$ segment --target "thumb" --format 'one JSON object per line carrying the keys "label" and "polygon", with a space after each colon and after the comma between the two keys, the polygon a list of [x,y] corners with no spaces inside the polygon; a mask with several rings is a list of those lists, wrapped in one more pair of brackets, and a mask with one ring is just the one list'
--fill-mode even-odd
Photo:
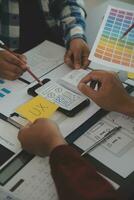
{"label": "thumb", "polygon": [[83,83],[80,82],[78,86],[78,89],[85,95],[92,99],[94,99],[95,94],[96,96],[96,91],[87,85]]}
{"label": "thumb", "polygon": [[15,55],[25,64],[27,63],[27,57],[24,55],[16,53]]}
{"label": "thumb", "polygon": [[30,122],[28,122],[25,126],[20,129],[18,133],[18,139],[21,134],[23,132],[28,129],[32,126],[32,123]]}

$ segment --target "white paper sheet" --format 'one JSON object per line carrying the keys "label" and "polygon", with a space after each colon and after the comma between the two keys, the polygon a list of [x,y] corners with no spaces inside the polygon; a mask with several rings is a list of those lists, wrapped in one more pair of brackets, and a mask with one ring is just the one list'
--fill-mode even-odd
{"label": "white paper sheet", "polygon": [[[65,50],[66,49],[62,47],[53,43],[48,41],[45,41],[39,45],[31,50],[29,51],[24,54],[27,58],[28,64],[33,73],[39,78],[52,70],[65,61],[63,61]],[[33,77],[30,76],[28,72],[25,72],[22,76],[22,78],[30,82],[32,82],[34,81]]]}
{"label": "white paper sheet", "polygon": [[119,126],[123,127],[118,132],[106,141],[100,145],[90,152],[90,154],[105,165],[110,168],[118,174],[125,178],[131,173],[133,172],[134,168],[134,161],[133,157],[134,153],[134,119],[125,115],[113,112],[109,113],[109,114],[86,131],[84,135],[83,135],[75,141],[75,144],[81,148],[81,149],[85,150],[93,144],[98,140],[102,138],[106,133],[114,127]]}
{"label": "white paper sheet", "polygon": [[13,194],[18,197],[22,200],[58,200],[57,194],[54,182],[51,175],[49,163],[49,159],[48,158],[44,158],[36,157],[30,161],[25,167],[8,182],[5,187],[7,190],[11,190],[18,181],[23,180],[21,184],[13,191]]}
{"label": "white paper sheet", "polygon": [[0,185],[0,200],[20,200],[20,199],[16,197],[10,192],[6,190],[2,187]]}
{"label": "white paper sheet", "polygon": [[68,73],[64,76],[58,80],[58,84],[59,83],[66,88],[71,90],[72,91],[76,93],[77,92],[78,94],[82,94],[78,89],[77,87],[82,78],[83,78],[92,71],[90,70],[86,70],[80,69],[78,70],[72,70],[72,71]]}
{"label": "white paper sheet", "polygon": [[15,95],[15,94],[26,86],[27,86],[27,84],[22,82],[22,81],[17,80],[13,81],[11,81],[0,79],[0,106],[1,106],[3,101],[7,101],[10,97],[10,96]]}
{"label": "white paper sheet", "polygon": [[[13,105],[17,104],[19,97],[20,91],[22,91],[27,85],[27,84],[22,82],[22,81],[17,80],[13,81],[4,80],[0,79],[0,95],[1,93],[0,98],[0,112],[4,114],[5,113],[12,113],[10,112],[12,109],[12,105]],[[3,88],[5,89],[7,90],[3,90]]]}

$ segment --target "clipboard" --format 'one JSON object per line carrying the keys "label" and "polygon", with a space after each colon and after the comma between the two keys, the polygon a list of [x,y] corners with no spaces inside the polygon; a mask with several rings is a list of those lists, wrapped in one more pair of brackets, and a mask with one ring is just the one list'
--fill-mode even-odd
{"label": "clipboard", "polygon": [[[124,178],[120,175],[108,167],[90,154],[86,154],[85,157],[88,160],[96,167],[97,171],[116,183],[120,186],[117,190],[123,194],[127,199],[131,196],[133,192],[134,178],[134,172],[133,172],[130,174],[125,178]],[[70,144],[81,153],[84,151],[73,143],[79,138],[89,129],[98,122],[104,117],[110,113],[110,112],[101,109],[97,112],[90,118],[81,125],[75,130],[66,137],[66,141]],[[133,92],[134,91],[134,87],[132,86],[127,86],[126,89],[128,92],[129,93]]]}
{"label": "clipboard", "polygon": [[[1,144],[0,145],[0,152],[2,155],[0,165],[0,186],[4,186],[13,176],[29,162],[34,156],[28,153],[20,148],[14,152],[13,151],[10,147],[6,146],[7,145],[3,143]],[[15,130],[15,135],[17,130],[17,133],[22,125],[23,124],[19,124],[18,121],[13,120],[16,118],[14,114],[9,117],[6,116],[1,113],[0,114],[0,120],[2,120],[4,122],[3,129],[5,128],[6,124],[7,123],[9,130],[10,128],[11,134],[10,138],[14,137],[13,134]],[[11,139],[8,140],[11,142],[13,142],[9,140]],[[16,117],[19,118],[19,117],[20,116]],[[13,128],[13,132],[12,130]],[[8,174],[7,172],[8,170]],[[6,141],[6,138],[5,139]]]}

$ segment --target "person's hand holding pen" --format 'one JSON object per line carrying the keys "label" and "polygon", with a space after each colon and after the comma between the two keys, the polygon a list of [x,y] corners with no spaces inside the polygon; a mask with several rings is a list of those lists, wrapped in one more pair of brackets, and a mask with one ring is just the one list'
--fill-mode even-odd
{"label": "person's hand holding pen", "polygon": [[[130,115],[130,116],[134,115],[130,112],[132,112],[132,108],[134,107],[134,102],[133,100],[128,94],[124,88],[118,77],[115,73],[112,73],[104,71],[94,71],[90,73],[86,76],[86,77],[82,79],[78,86],[79,90],[94,101],[97,104],[101,107],[107,110],[111,111],[115,111]],[[99,82],[99,86],[97,90],[96,91],[93,86],[92,88],[90,83],[90,86],[88,83],[94,81],[95,81]]]}
{"label": "person's hand holding pen", "polygon": [[0,66],[4,65],[3,66],[5,67],[0,67],[3,69],[1,70],[0,71],[0,76],[5,79],[14,80],[20,77],[23,73],[23,72],[27,71],[33,78],[35,80],[39,83],[37,84],[43,85],[42,81],[31,71],[30,66],[27,65],[26,58],[24,55],[18,54],[17,54],[10,49],[1,41],[0,40],[1,61]]}
{"label": "person's hand holding pen", "polygon": [[0,50],[0,77],[6,79],[10,80],[14,80],[20,77],[23,73],[24,72],[25,72],[27,68],[26,65],[27,64],[26,57],[23,55],[15,53],[13,54],[8,51],[3,49],[4,50]]}

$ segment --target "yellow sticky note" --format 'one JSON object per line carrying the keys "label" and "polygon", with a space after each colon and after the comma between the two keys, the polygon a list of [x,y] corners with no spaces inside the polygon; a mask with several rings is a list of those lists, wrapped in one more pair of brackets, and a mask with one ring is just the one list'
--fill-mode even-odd
{"label": "yellow sticky note", "polygon": [[128,73],[128,78],[133,79],[134,79],[134,73]]}
{"label": "yellow sticky note", "polygon": [[16,112],[27,119],[32,122],[39,118],[50,118],[51,115],[57,110],[58,106],[55,104],[40,96],[38,96],[34,98],[26,103],[22,105],[16,109]]}

